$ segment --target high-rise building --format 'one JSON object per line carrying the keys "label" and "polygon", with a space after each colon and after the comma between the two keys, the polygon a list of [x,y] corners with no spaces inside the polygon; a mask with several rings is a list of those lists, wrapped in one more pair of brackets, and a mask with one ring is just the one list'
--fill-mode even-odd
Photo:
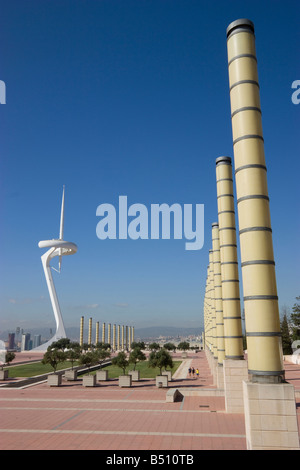
{"label": "high-rise building", "polygon": [[33,342],[33,346],[34,348],[41,345],[41,335],[34,335]]}
{"label": "high-rise building", "polygon": [[29,350],[30,348],[30,334],[28,333],[24,333],[23,335],[22,333],[21,347],[21,351]]}
{"label": "high-rise building", "polygon": [[9,333],[8,336],[8,342],[7,349],[9,350],[13,350],[15,347],[15,333]]}

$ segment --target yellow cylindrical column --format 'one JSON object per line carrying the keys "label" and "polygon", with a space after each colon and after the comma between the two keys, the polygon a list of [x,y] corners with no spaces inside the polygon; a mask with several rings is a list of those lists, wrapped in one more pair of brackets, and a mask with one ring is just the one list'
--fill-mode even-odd
{"label": "yellow cylindrical column", "polygon": [[104,322],[102,325],[102,343],[105,343],[105,339],[106,337],[105,332],[106,326]]}
{"label": "yellow cylindrical column", "polygon": [[125,329],[125,349],[128,350],[128,326],[126,326]]}
{"label": "yellow cylindrical column", "polygon": [[117,325],[113,324],[113,351],[117,350],[116,349],[116,326]]}
{"label": "yellow cylindrical column", "polygon": [[117,348],[118,352],[120,350],[120,346],[121,342],[120,339],[121,341],[120,334],[120,325],[118,325],[117,332]]}
{"label": "yellow cylindrical column", "polygon": [[131,337],[133,343],[134,341],[134,336],[135,332],[134,329],[134,325],[132,328],[132,336]]}
{"label": "yellow cylindrical column", "polygon": [[216,328],[215,295],[214,279],[213,256],[213,249],[209,250],[209,267],[210,289],[209,288],[210,295],[210,307],[211,325],[212,347],[212,352],[214,357],[217,361],[217,339]]}
{"label": "yellow cylindrical column", "polygon": [[84,318],[82,315],[80,323],[80,337],[79,342],[81,347],[83,344],[83,338],[84,322]]}
{"label": "yellow cylindrical column", "polygon": [[243,351],[242,326],[241,317],[238,266],[235,216],[233,186],[231,158],[226,156],[216,158],[216,175],[219,229],[221,267],[223,311],[225,347],[225,359],[239,360],[244,358]]}
{"label": "yellow cylindrical column", "polygon": [[92,343],[92,318],[89,318],[89,322],[88,337],[88,344],[91,345]]}
{"label": "yellow cylindrical column", "polygon": [[124,350],[124,325],[122,325],[122,343],[121,341],[122,346],[122,350]]}
{"label": "yellow cylindrical column", "polygon": [[254,24],[246,18],[232,22],[227,29],[228,62],[235,169],[242,271],[245,313],[248,356],[248,370],[252,377],[252,381],[269,382],[280,382],[284,376],[278,303],[269,204],[261,115],[256,53],[255,47]]}
{"label": "yellow cylindrical column", "polygon": [[108,344],[112,345],[111,344],[111,325],[109,322],[108,327]]}
{"label": "yellow cylindrical column", "polygon": [[218,365],[222,365],[225,358],[224,326],[223,315],[222,290],[221,277],[220,254],[219,227],[218,223],[212,223],[212,241],[213,259],[214,281],[215,304],[216,326],[216,337],[217,353]]}
{"label": "yellow cylindrical column", "polygon": [[96,328],[95,339],[95,343],[96,345],[99,341],[99,321],[96,322]]}

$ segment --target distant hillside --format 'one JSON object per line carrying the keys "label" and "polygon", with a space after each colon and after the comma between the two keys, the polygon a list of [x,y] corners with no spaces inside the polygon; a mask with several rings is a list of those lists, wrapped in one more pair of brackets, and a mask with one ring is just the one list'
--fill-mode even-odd
{"label": "distant hillside", "polygon": [[201,335],[204,329],[200,327],[196,328],[175,327],[167,326],[154,326],[156,327],[138,328],[135,329],[135,338],[140,338],[141,340],[151,338],[157,338],[161,336],[173,337],[195,335]]}

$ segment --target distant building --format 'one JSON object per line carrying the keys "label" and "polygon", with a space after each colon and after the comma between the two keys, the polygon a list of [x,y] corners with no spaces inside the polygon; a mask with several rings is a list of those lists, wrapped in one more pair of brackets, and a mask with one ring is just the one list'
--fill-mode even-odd
{"label": "distant building", "polygon": [[34,335],[33,342],[33,348],[34,348],[41,345],[41,335]]}
{"label": "distant building", "polygon": [[15,347],[15,333],[9,333],[8,336],[8,340],[7,349],[9,350],[13,350]]}
{"label": "distant building", "polygon": [[30,334],[28,333],[22,334],[21,347],[21,351],[29,350],[30,348]]}

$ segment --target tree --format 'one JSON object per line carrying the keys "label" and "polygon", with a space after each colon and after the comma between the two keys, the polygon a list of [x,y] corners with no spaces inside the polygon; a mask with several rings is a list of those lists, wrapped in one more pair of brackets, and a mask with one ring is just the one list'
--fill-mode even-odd
{"label": "tree", "polygon": [[145,343],[143,342],[132,342],[131,345],[131,349],[135,349],[137,348],[141,349],[145,349]]}
{"label": "tree", "polygon": [[163,347],[169,351],[174,351],[176,350],[176,346],[172,343],[168,342],[170,343],[163,344],[165,345]]}
{"label": "tree", "polygon": [[173,363],[172,358],[170,354],[165,348],[162,349],[158,351],[153,351],[150,353],[149,360],[149,367],[155,368],[159,368],[160,372],[160,376],[162,374],[162,370],[164,367],[165,371],[167,367],[173,368]]}
{"label": "tree", "polygon": [[295,298],[299,302],[296,302],[292,308],[293,313],[291,315],[291,320],[293,324],[293,329],[292,327],[293,333],[293,339],[295,340],[300,339],[300,305],[299,300],[300,302],[300,296],[299,296]]}
{"label": "tree", "polygon": [[79,363],[86,366],[88,369],[88,374],[90,374],[90,367],[97,364],[98,360],[98,356],[97,352],[93,351],[87,351],[87,352],[80,355],[79,359]]}
{"label": "tree", "polygon": [[149,348],[151,351],[155,350],[155,351],[160,349],[160,345],[158,343],[154,342],[150,344],[149,343]]}
{"label": "tree", "polygon": [[11,351],[7,351],[5,354],[5,363],[1,364],[1,369],[2,371],[5,365],[7,365],[8,366],[10,362],[12,362],[15,357],[15,353]]}
{"label": "tree", "polygon": [[42,364],[50,364],[53,369],[55,375],[57,367],[60,362],[64,362],[66,358],[66,354],[62,351],[51,346],[49,346],[43,357],[42,361]]}
{"label": "tree", "polygon": [[137,347],[131,351],[129,358],[129,363],[131,363],[134,365],[133,370],[137,369],[136,368],[136,364],[140,361],[142,361],[146,360],[146,356],[143,352],[139,347]]}
{"label": "tree", "polygon": [[106,350],[111,349],[111,345],[108,343],[101,342],[97,342],[95,348],[96,346],[96,349]]}
{"label": "tree", "polygon": [[108,343],[103,343],[101,342],[96,344],[96,351],[95,351],[97,355],[99,364],[101,365],[105,359],[107,359],[111,356],[110,349],[110,344]]}
{"label": "tree", "polygon": [[190,344],[188,342],[184,341],[182,342],[180,342],[177,347],[180,350],[186,351],[187,350],[190,348]]}
{"label": "tree", "polygon": [[81,351],[79,343],[74,342],[69,344],[69,348],[71,348],[66,351],[66,358],[71,361],[72,369],[73,371],[73,368],[74,362],[80,358]]}
{"label": "tree", "polygon": [[285,313],[281,322],[282,343],[283,354],[288,355],[292,354],[293,353],[292,346],[292,341],[290,335],[288,320],[286,313]]}
{"label": "tree", "polygon": [[52,343],[50,347],[53,349],[53,348],[63,350],[63,351],[68,348],[70,347],[70,339],[66,338],[62,338],[58,340],[57,341]]}
{"label": "tree", "polygon": [[127,359],[126,353],[124,351],[120,351],[117,356],[115,356],[112,360],[112,364],[115,365],[123,370],[123,375],[126,375],[126,367],[128,367],[129,363],[129,362]]}

